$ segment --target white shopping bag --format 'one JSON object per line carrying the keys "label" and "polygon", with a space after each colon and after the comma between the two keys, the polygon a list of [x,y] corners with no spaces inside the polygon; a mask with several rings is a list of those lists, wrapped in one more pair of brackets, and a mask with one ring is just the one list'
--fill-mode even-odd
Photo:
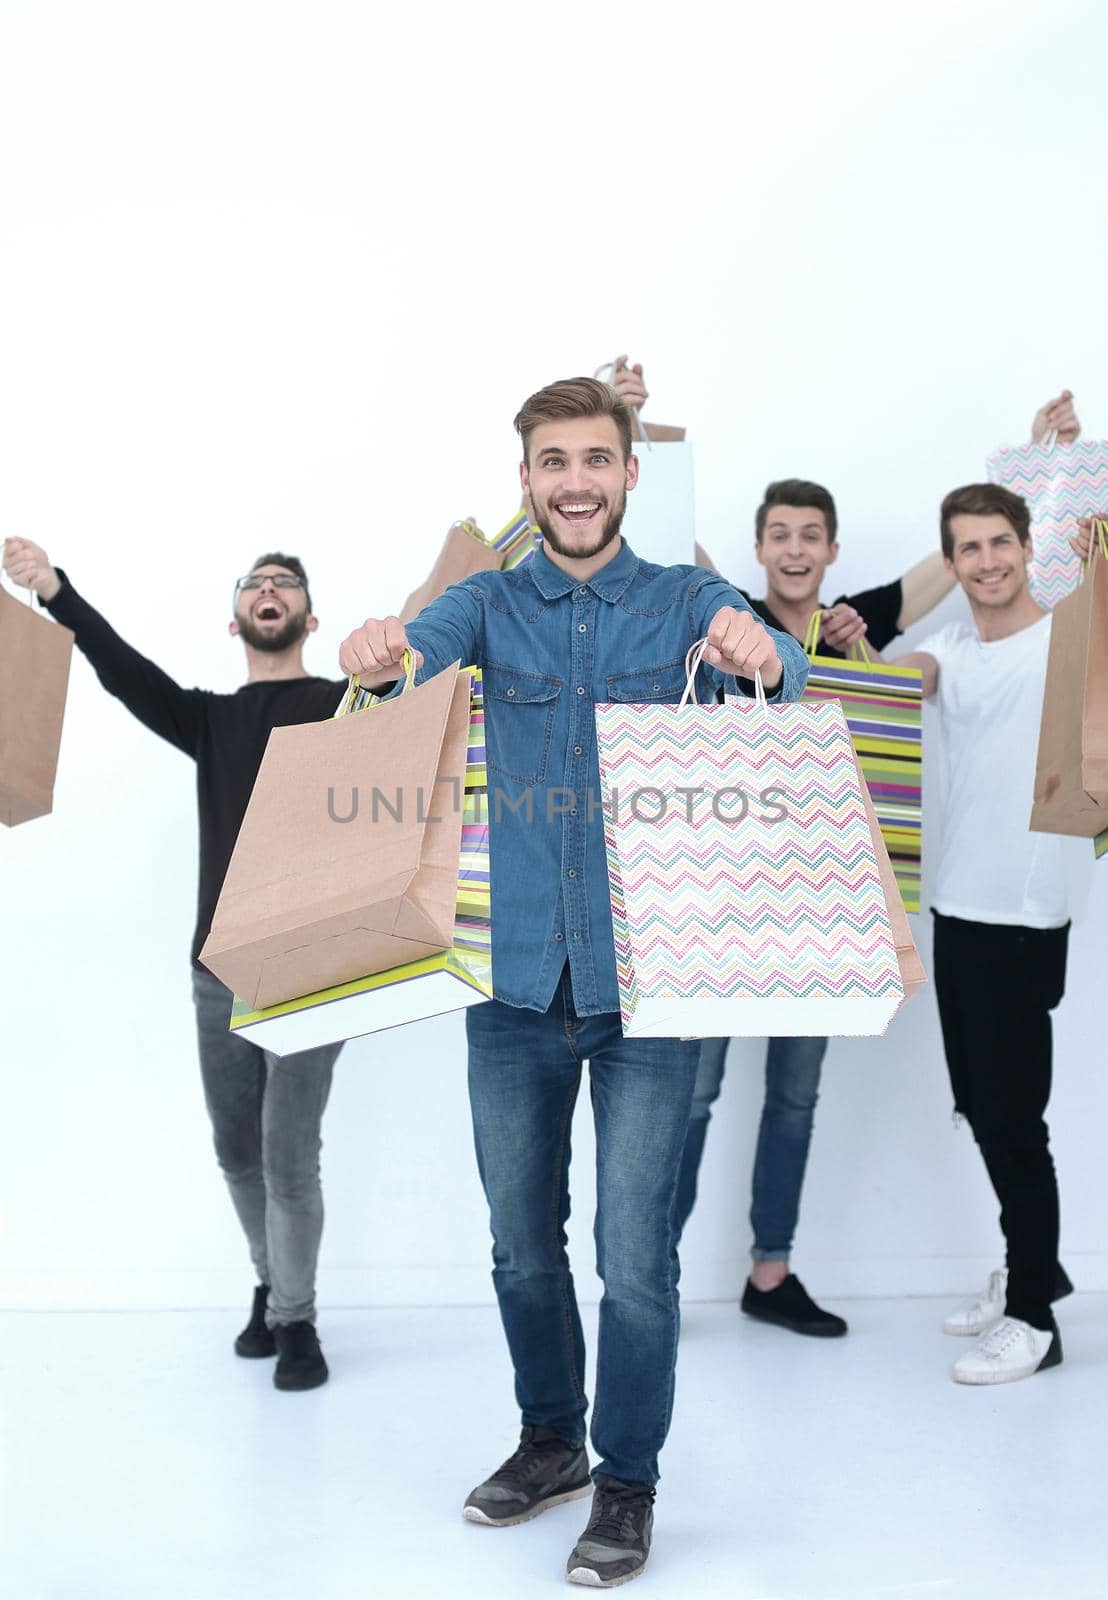
{"label": "white shopping bag", "polygon": [[[695,501],[692,447],[686,442],[684,427],[646,422],[637,410],[634,415],[640,437],[633,446],[640,467],[637,487],[629,493],[622,531],[637,556],[660,565],[696,564]],[[615,374],[615,363],[608,363],[596,370],[594,377],[611,383]]]}

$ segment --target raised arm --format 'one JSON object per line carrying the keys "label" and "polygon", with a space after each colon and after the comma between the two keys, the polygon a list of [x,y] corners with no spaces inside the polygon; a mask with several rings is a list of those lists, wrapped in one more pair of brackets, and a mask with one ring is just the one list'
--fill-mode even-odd
{"label": "raised arm", "polygon": [[919,651],[907,653],[898,657],[891,664],[897,667],[918,668],[922,673],[922,691],[924,698],[932,698],[937,691],[939,678],[939,663],[936,657],[927,652]]}
{"label": "raised arm", "polygon": [[4,543],[3,566],[13,581],[32,590],[56,620],[73,630],[76,644],[89,661],[105,689],[124,704],[141,723],[192,757],[196,754],[204,713],[204,692],[179,686],[167,673],[124,641],[98,612],[76,592],[64,573],[53,567],[44,549],[28,540],[9,538]]}
{"label": "raised arm", "polygon": [[948,571],[942,551],[935,551],[911,567],[901,578],[902,602],[897,624],[899,630],[903,631],[922,618],[950,594],[958,582],[952,571]]}

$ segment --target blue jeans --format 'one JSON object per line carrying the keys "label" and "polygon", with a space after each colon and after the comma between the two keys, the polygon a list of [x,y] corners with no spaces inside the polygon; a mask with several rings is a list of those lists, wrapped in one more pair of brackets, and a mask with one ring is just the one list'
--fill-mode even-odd
{"label": "blue jeans", "polygon": [[600,1459],[595,1470],[626,1480],[654,1483],[672,1412],[679,1325],[678,1276],[674,1208],[699,1052],[696,1041],[624,1039],[619,1014],[576,1016],[567,966],[546,1013],[492,1001],[467,1010],[470,1094],[478,1167],[489,1205],[493,1242],[493,1279],[515,1375],[516,1395],[524,1423],[551,1427],[572,1445],[584,1442],[586,1409],[584,1344],[566,1245],[565,1225],[569,1215],[570,1126],[584,1062],[587,1058],[596,1135],[597,1201],[595,1228],[598,1272],[603,1281],[591,1440]]}
{"label": "blue jeans", "polygon": [[[795,1233],[827,1038],[781,1037],[768,1040],[765,1070],[765,1094],[754,1163],[750,1220],[754,1236],[752,1259],[788,1261]],[[678,1191],[677,1220],[679,1239],[695,1202],[698,1174],[712,1105],[720,1093],[729,1039],[703,1040]]]}
{"label": "blue jeans", "polygon": [[316,1269],[323,1224],[323,1203],[320,1178],[321,1123],[340,1043],[279,1058],[227,1030],[233,996],[210,972],[193,968],[193,987],[202,1078],[217,1158],[246,1238],[258,1281],[270,1285],[266,1317],[269,1327],[301,1320],[314,1322]]}

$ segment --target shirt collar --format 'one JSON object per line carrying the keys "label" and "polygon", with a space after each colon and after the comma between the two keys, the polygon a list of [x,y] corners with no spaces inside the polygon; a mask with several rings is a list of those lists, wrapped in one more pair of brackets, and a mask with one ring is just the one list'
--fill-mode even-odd
{"label": "shirt collar", "polygon": [[551,560],[540,546],[526,569],[539,592],[547,601],[561,598],[579,586],[589,588],[601,599],[613,603],[620,599],[638,570],[639,560],[624,539],[619,555],[583,584]]}

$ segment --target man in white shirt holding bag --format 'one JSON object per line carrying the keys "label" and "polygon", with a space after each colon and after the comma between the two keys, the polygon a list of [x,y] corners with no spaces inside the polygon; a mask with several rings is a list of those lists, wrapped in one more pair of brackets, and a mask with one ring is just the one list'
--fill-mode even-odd
{"label": "man in white shirt holding bag", "polygon": [[953,1367],[954,1381],[972,1384],[1008,1383],[1061,1363],[1063,1352],[1051,1304],[1073,1288],[1058,1261],[1059,1198],[1045,1115],[1052,1074],[1051,1013],[1063,996],[1069,924],[1063,839],[1028,830],[1052,619],[1029,592],[1026,569],[1032,554],[1029,508],[1021,497],[995,484],[974,484],[950,492],[942,503],[940,519],[943,556],[969,599],[973,621],[947,624],[897,663],[922,668],[924,695],[938,702],[945,787],[940,850],[934,898],[934,980],[956,1112],[968,1120],[998,1198],[1008,1269],[993,1273],[981,1297],[947,1319],[944,1331],[979,1336]]}

